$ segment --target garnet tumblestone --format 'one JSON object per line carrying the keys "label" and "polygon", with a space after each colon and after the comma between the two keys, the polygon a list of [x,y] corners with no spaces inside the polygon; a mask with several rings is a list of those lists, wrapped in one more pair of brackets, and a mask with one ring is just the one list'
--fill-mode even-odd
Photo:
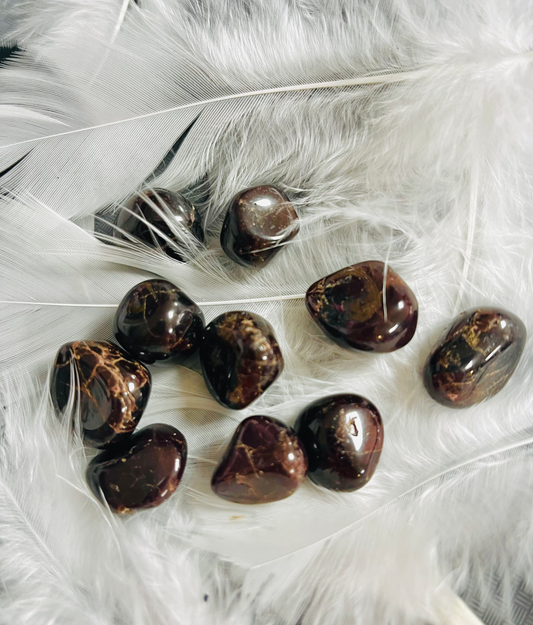
{"label": "garnet tumblestone", "polygon": [[212,489],[219,497],[236,503],[249,504],[266,503],[283,499],[291,495],[304,481],[307,469],[307,462],[305,452],[293,430],[274,418],[263,416],[251,416],[239,424],[212,478]]}
{"label": "garnet tumblestone", "polygon": [[156,507],[169,498],[179,485],[185,468],[187,453],[187,446],[184,436],[176,429],[166,424],[157,424],[145,428],[136,433],[126,442],[100,454],[92,460],[87,469],[86,476],[90,488],[99,499],[103,497],[114,512],[125,514],[135,510]]}
{"label": "garnet tumblestone", "polygon": [[282,191],[272,186],[257,186],[241,192],[234,197],[225,218],[221,233],[221,244],[224,251],[232,260],[244,266],[260,267],[266,265],[281,250],[283,246],[295,237],[299,230],[299,221],[297,213],[287,197]]}
{"label": "garnet tumblestone", "polygon": [[204,317],[199,307],[182,291],[176,286],[166,280],[147,280],[137,285],[130,290],[119,305],[114,320],[114,333],[117,340],[124,349],[144,363],[152,364],[158,361],[168,361],[177,362],[182,361],[195,352],[199,345],[204,325]]}
{"label": "garnet tumblestone", "polygon": [[526,340],[526,328],[520,319],[513,314],[497,308],[469,309],[460,315],[444,333],[429,356],[424,367],[424,384],[429,394],[435,401],[452,408],[469,407],[495,395],[504,387],[518,365]]}
{"label": "garnet tumblestone", "polygon": [[59,349],[52,371],[50,390],[54,406],[58,414],[62,414],[66,409],[72,390],[74,390],[72,412],[73,417],[79,411],[82,433],[86,443],[96,447],[103,447],[128,437],[137,425],[147,404],[151,388],[151,377],[149,371],[139,362],[132,359],[118,347],[108,342],[76,341],[64,345]]}
{"label": "garnet tumblestone", "polygon": [[163,189],[148,189],[132,197],[121,210],[118,216],[114,233],[115,238],[128,241],[133,237],[151,247],[159,249],[175,260],[184,261],[183,250],[192,248],[185,242],[189,233],[199,242],[204,243],[204,233],[200,216],[193,205],[180,194]]}
{"label": "garnet tumblestone", "polygon": [[[390,266],[386,268],[384,263],[379,261],[367,261],[346,267],[314,283],[308,290],[306,296],[306,306],[312,317],[328,337],[343,348],[374,352],[392,352],[406,345],[412,338],[416,329],[418,317],[418,306],[416,298],[412,291]],[[386,288],[383,287],[386,272]]]}
{"label": "garnet tumblestone", "polygon": [[355,491],[366,485],[373,475],[379,460],[383,444],[384,432],[380,414],[375,406],[365,398],[354,394],[340,394],[323,398],[308,405],[297,419],[295,429],[307,453],[309,466],[308,473],[312,481],[321,486],[338,491]]}
{"label": "garnet tumblestone", "polygon": [[213,320],[205,329],[200,350],[201,365],[208,388],[217,401],[229,408],[239,410],[245,408],[261,395],[283,371],[283,358],[272,327],[267,321],[260,316],[249,312],[236,311],[223,314]]}

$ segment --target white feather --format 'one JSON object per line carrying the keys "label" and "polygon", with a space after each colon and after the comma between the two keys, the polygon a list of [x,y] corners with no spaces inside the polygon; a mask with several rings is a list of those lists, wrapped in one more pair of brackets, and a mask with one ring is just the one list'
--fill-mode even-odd
{"label": "white feather", "polygon": [[[533,400],[531,340],[511,383],[495,398],[472,409],[452,412],[431,402],[423,388],[419,372],[432,343],[458,310],[481,304],[501,305],[517,313],[532,332],[531,85],[533,17],[523,2],[393,1],[386,3],[252,1],[239,3],[142,0],[140,6],[108,1],[86,8],[78,1],[9,6],[10,27],[27,47],[23,58],[0,70],[0,117],[0,164],[12,169],[1,178],[0,367],[6,379],[6,462],[0,468],[2,493],[0,563],[10,591],[0,598],[5,623],[302,623],[306,625],[469,621],[449,589],[475,597],[507,619],[517,578],[531,582],[531,424]],[[69,339],[110,339],[113,309],[132,284],[155,274],[172,280],[203,306],[207,320],[236,307],[260,313],[274,325],[287,364],[282,378],[251,408],[239,413],[224,410],[211,399],[192,359],[189,368],[154,369],[154,391],[143,424],[163,420],[177,425],[189,440],[191,456],[183,487],[165,506],[125,521],[112,517],[89,496],[83,477],[85,454],[60,431],[42,396],[44,379],[57,348]],[[352,495],[331,494],[307,484],[288,500],[251,508],[218,501],[209,488],[210,474],[237,422],[249,414],[267,413],[291,423],[310,400],[336,391],[355,391],[377,403],[385,421],[385,447],[376,476],[365,489]],[[372,258],[386,260],[416,292],[422,310],[417,335],[405,349],[382,357],[349,354],[330,344],[311,321],[302,302],[306,288],[317,279],[343,266]],[[147,248],[101,244],[91,235],[93,213],[114,208],[149,179],[151,185],[186,191],[205,215],[208,245],[183,265]],[[217,238],[226,203],[240,188],[271,182],[285,189],[301,214],[301,234],[261,272],[238,268],[222,254]],[[488,581],[499,577],[505,592],[501,604],[489,591]],[[190,130],[165,169],[157,167],[191,124]],[[20,377],[20,368],[37,380],[35,392]],[[233,562],[225,568],[214,553]]]}

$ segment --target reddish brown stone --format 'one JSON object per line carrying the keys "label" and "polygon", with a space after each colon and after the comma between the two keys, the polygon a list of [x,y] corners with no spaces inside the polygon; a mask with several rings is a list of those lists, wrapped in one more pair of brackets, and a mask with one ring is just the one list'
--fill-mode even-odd
{"label": "reddish brown stone", "polygon": [[308,290],[306,296],[306,306],[312,317],[328,337],[342,348],[376,352],[392,352],[406,345],[412,338],[416,329],[418,317],[418,305],[415,295],[391,267],[387,267],[385,294],[383,288],[385,266],[382,261],[368,261],[344,268],[314,283]]}
{"label": "reddish brown stone", "polygon": [[307,464],[305,452],[293,430],[277,420],[267,416],[253,416],[244,420],[237,428],[212,478],[212,489],[219,497],[236,503],[249,504],[267,503],[283,499],[293,494],[305,479]]}
{"label": "reddish brown stone", "polygon": [[271,325],[264,319],[258,315],[247,312],[236,311],[223,314],[215,319],[206,327],[200,349],[200,360],[206,383],[213,396],[224,406],[237,410],[245,408],[259,397],[275,380],[283,371],[283,358]]}
{"label": "reddish brown stone", "polygon": [[149,371],[139,362],[132,359],[118,347],[108,342],[84,341],[74,341],[63,346],[59,349],[52,371],[50,390],[54,406],[60,416],[66,408],[73,388],[73,416],[79,412],[82,433],[86,443],[96,447],[104,447],[128,437],[137,425],[147,404],[151,388],[151,377]]}
{"label": "reddish brown stone", "polygon": [[130,290],[119,305],[115,316],[113,329],[116,339],[125,350],[144,363],[151,364],[158,362],[182,362],[197,350],[201,339],[204,325],[204,318],[200,309],[184,292],[168,281],[155,279],[141,282]]}
{"label": "reddish brown stone", "polygon": [[282,248],[299,233],[299,221],[297,213],[285,194],[280,190],[272,186],[263,185],[251,188],[241,192],[235,196],[227,213],[221,233],[221,244],[224,251],[232,260],[244,266],[257,267],[265,266]]}
{"label": "reddish brown stone", "polygon": [[204,243],[204,234],[201,219],[194,206],[180,194],[164,189],[147,189],[140,194],[132,197],[119,213],[114,231],[115,238],[131,242],[132,237],[153,248],[160,249],[170,257],[180,261],[184,260],[184,249],[191,249],[184,242],[189,233],[200,242]]}
{"label": "reddish brown stone", "polygon": [[426,361],[424,368],[424,384],[431,397],[436,401],[451,408],[469,407],[495,395],[504,387],[518,365],[526,340],[526,328],[520,319],[513,314],[500,309],[491,308],[469,309],[460,315],[445,332],[439,340]]}
{"label": "reddish brown stone", "polygon": [[187,453],[187,446],[184,436],[176,429],[166,424],[156,424],[145,428],[136,433],[127,441],[102,453],[93,459],[87,469],[86,477],[91,490],[100,499],[104,498],[112,511],[121,514],[126,514],[136,510],[156,507],[169,498],[179,485],[185,468]]}
{"label": "reddish brown stone", "polygon": [[377,409],[371,402],[360,396],[352,394],[340,394],[323,398],[308,405],[298,418],[295,427],[297,434],[307,452],[309,467],[308,474],[312,481],[321,486],[338,491],[355,491],[366,485],[373,475],[378,463],[383,445],[384,431],[380,414]]}

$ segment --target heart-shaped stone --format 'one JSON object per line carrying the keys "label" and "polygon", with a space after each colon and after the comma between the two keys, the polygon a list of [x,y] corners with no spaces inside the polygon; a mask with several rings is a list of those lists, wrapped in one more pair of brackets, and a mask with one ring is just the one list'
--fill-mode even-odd
{"label": "heart-shaped stone", "polygon": [[291,495],[304,481],[307,469],[307,461],[304,449],[293,430],[276,419],[265,416],[251,416],[239,424],[212,478],[212,489],[219,497],[236,503],[249,504],[267,503],[283,499]]}
{"label": "heart-shaped stone", "polygon": [[136,510],[156,507],[168,499],[179,485],[185,468],[187,456],[187,445],[184,437],[177,429],[165,424],[156,424],[145,428],[131,436],[129,440],[100,454],[93,459],[87,468],[86,477],[91,490],[100,499],[104,498],[111,509],[116,513],[125,514]]}
{"label": "heart-shaped stone", "polygon": [[118,347],[108,342],[84,341],[75,341],[64,345],[59,350],[52,370],[50,390],[55,409],[60,416],[65,410],[73,390],[73,417],[79,412],[82,433],[86,443],[96,447],[104,447],[128,437],[137,425],[147,404],[151,388],[151,377],[149,371],[139,362],[132,359]]}

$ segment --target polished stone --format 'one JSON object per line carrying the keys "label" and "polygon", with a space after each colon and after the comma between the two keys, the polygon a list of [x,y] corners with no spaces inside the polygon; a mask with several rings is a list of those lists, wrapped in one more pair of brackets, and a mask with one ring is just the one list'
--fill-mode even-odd
{"label": "polished stone", "polygon": [[237,410],[245,408],[260,396],[275,380],[283,371],[283,358],[272,327],[267,321],[258,315],[247,312],[236,311],[222,314],[211,322],[205,329],[200,351],[200,359],[205,381],[212,395],[224,406]]}
{"label": "polished stone", "polygon": [[306,296],[306,306],[312,317],[326,335],[342,348],[373,352],[391,352],[405,346],[412,338],[416,329],[418,317],[418,303],[412,291],[390,266],[386,269],[386,289],[383,289],[385,266],[382,261],[366,261],[342,269],[315,282],[308,290]]}
{"label": "polished stone", "polygon": [[73,386],[73,418],[79,410],[81,432],[86,443],[96,447],[104,447],[118,442],[130,436],[140,420],[149,398],[151,387],[151,377],[149,371],[139,362],[132,359],[118,347],[108,342],[84,341],[75,341],[64,345],[59,349],[52,370],[50,390],[54,406],[58,415],[62,415],[67,407]]}
{"label": "polished stone", "polygon": [[244,266],[255,267],[265,266],[291,240],[299,233],[299,221],[297,213],[287,197],[283,192],[275,187],[263,185],[251,188],[241,192],[235,196],[227,212],[221,233],[221,244],[224,251],[232,260]]}
{"label": "polished stone", "polygon": [[149,189],[131,198],[119,212],[114,231],[115,238],[127,241],[132,241],[130,235],[149,246],[161,250],[173,259],[180,261],[185,260],[184,250],[193,250],[191,246],[186,244],[188,234],[192,235],[199,242],[204,243],[204,233],[201,218],[194,206],[180,194],[163,189]]}
{"label": "polished stone", "polygon": [[496,308],[469,309],[460,315],[443,334],[430,354],[425,364],[423,374],[425,387],[432,398],[443,405],[453,408],[469,407],[495,395],[504,387],[518,365],[526,341],[526,328],[520,319],[512,313]]}
{"label": "polished stone", "polygon": [[165,424],[156,424],[145,428],[136,433],[127,441],[100,454],[91,461],[86,472],[87,481],[94,494],[100,499],[104,498],[112,511],[121,514],[126,514],[136,510],[156,507],[169,498],[179,485],[184,471],[187,457],[187,445],[184,437],[177,429]]}
{"label": "polished stone", "polygon": [[292,429],[276,419],[264,416],[251,416],[239,424],[212,478],[212,489],[219,497],[236,503],[247,504],[267,503],[283,499],[291,495],[304,481],[307,469],[307,462],[305,452],[300,442]]}
{"label": "polished stone", "polygon": [[372,477],[377,466],[383,446],[384,432],[380,413],[370,401],[358,395],[345,393],[326,397],[309,404],[299,416],[295,425],[295,430],[307,453],[309,467],[308,474],[311,480],[322,487],[338,491],[355,491],[365,486]]}
{"label": "polished stone", "polygon": [[199,307],[180,289],[168,281],[155,279],[142,282],[131,289],[119,305],[115,316],[113,329],[116,339],[125,350],[144,363],[151,364],[158,362],[182,362],[197,350],[201,339],[204,326],[204,317]]}

